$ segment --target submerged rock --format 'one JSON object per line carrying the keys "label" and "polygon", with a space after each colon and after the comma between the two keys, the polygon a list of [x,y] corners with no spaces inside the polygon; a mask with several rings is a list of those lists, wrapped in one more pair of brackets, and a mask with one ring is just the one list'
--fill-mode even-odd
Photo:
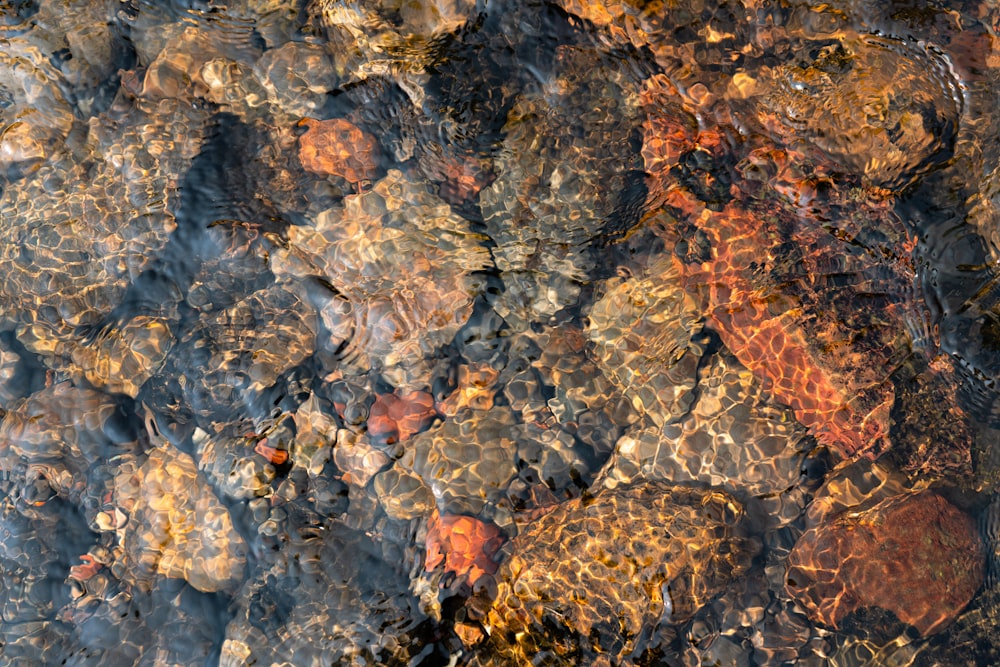
{"label": "submerged rock", "polygon": [[204,592],[231,590],[242,580],[246,563],[246,547],[242,537],[235,531],[230,515],[198,472],[190,455],[166,447],[152,450],[144,464],[126,479],[117,480],[115,491],[116,504],[129,512],[128,522],[122,530],[122,544],[127,555],[127,567],[131,578],[141,585],[151,583],[156,575],[187,580],[196,590]]}
{"label": "submerged rock", "polygon": [[346,120],[336,119],[321,121],[307,118],[298,123],[308,129],[299,139],[299,158],[306,170],[319,175],[336,175],[351,183],[357,183],[375,178],[380,150],[375,139]]}
{"label": "submerged rock", "polygon": [[770,81],[761,81],[764,123],[777,123],[793,145],[806,140],[843,168],[878,186],[901,190],[926,168],[950,158],[963,106],[959,85],[945,56],[931,45],[877,35],[855,35],[850,38],[812,43],[809,53],[817,55],[811,63],[781,65],[772,72]]}
{"label": "submerged rock", "polygon": [[729,495],[718,491],[650,483],[600,491],[595,495],[569,501],[528,527],[509,544],[513,554],[498,570],[496,598],[483,623],[489,637],[479,655],[482,664],[525,664],[541,654],[555,660],[587,664],[603,654],[615,661],[647,649],[650,634],[658,625],[683,622],[736,578],[745,573],[756,546],[742,531],[743,507]]}
{"label": "submerged rock", "polygon": [[271,268],[279,278],[320,276],[331,283],[344,309],[327,309],[331,321],[325,323],[331,331],[353,328],[354,334],[344,348],[344,356],[395,372],[394,385],[419,386],[423,370],[421,362],[451,341],[472,313],[474,299],[484,285],[475,273],[490,265],[488,252],[480,244],[482,237],[472,232],[468,222],[455,214],[445,202],[432,193],[426,185],[397,170],[391,170],[367,192],[345,198],[343,207],[323,211],[312,225],[290,227],[287,248],[274,252]]}
{"label": "submerged rock", "polygon": [[682,286],[678,263],[666,254],[652,261],[643,275],[608,279],[603,295],[590,310],[588,331],[599,366],[627,397],[638,412],[647,414],[658,426],[678,420],[688,412],[693,401],[698,369],[705,345],[701,332],[704,321],[699,312],[694,297]]}
{"label": "submerged rock", "polygon": [[60,150],[73,125],[73,114],[61,88],[62,76],[50,63],[51,54],[25,38],[0,39],[0,177],[11,178],[36,169]]}
{"label": "submerged rock", "polygon": [[368,432],[373,439],[390,444],[406,440],[427,428],[437,415],[432,395],[424,391],[415,391],[406,393],[379,394],[370,409],[367,425]]}
{"label": "submerged rock", "polygon": [[[698,482],[722,487],[730,493],[744,493],[764,499],[773,499],[785,494],[799,483],[806,453],[814,443],[794,419],[790,410],[772,404],[769,396],[749,371],[730,355],[720,352],[701,368],[698,377],[699,396],[689,413],[675,423],[659,427],[647,421],[630,430],[618,441],[614,453],[602,473],[602,483],[609,487],[641,478],[679,483]],[[784,519],[796,520],[801,507],[796,507],[792,516]]]}
{"label": "submerged rock", "polygon": [[423,651],[427,617],[419,610],[417,598],[410,594],[399,561],[390,564],[384,557],[378,544],[366,535],[335,524],[317,523],[317,519],[289,505],[283,546],[275,564],[244,585],[234,600],[233,618],[227,626],[219,664],[226,667],[266,664],[313,665],[395,665],[420,664],[415,656]]}
{"label": "submerged rock", "polygon": [[502,149],[495,159],[496,181],[479,192],[479,201],[488,234],[495,243],[494,258],[504,280],[505,292],[494,299],[494,307],[514,330],[525,331],[531,322],[548,322],[557,312],[576,304],[594,262],[588,247],[603,238],[601,234],[623,232],[635,222],[629,208],[640,163],[631,139],[636,126],[636,83],[614,67],[612,56],[598,49],[557,47],[547,71],[536,74],[542,78],[540,89],[519,97],[507,114]]}
{"label": "submerged rock", "polygon": [[802,605],[813,620],[835,628],[852,611],[866,607],[878,607],[894,613],[901,620],[913,626],[924,636],[934,634],[949,625],[969,602],[982,583],[984,576],[983,544],[973,520],[942,497],[932,492],[921,492],[884,500],[869,508],[845,512],[821,522],[802,535],[788,558],[787,591]]}
{"label": "submerged rock", "polygon": [[467,577],[469,583],[473,584],[482,576],[495,574],[498,564],[493,557],[504,541],[504,536],[495,525],[469,516],[445,514],[434,512],[429,521],[426,539],[427,553],[425,568],[428,572],[440,565],[459,577]]}
{"label": "submerged rock", "polygon": [[465,409],[436,427],[421,433],[405,444],[404,452],[391,469],[376,476],[376,488],[392,489],[393,504],[410,501],[410,494],[403,492],[415,485],[413,500],[436,501],[441,510],[447,512],[476,514],[503,498],[511,481],[517,474],[517,429],[515,416],[509,408],[499,406],[487,411]]}

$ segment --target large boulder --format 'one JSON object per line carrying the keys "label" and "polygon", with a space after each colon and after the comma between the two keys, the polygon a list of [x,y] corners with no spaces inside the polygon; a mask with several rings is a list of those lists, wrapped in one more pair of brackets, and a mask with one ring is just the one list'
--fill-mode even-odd
{"label": "large boulder", "polygon": [[741,505],[725,492],[655,483],[624,486],[566,502],[531,525],[510,543],[512,555],[496,572],[497,595],[482,624],[489,637],[479,656],[489,656],[490,664],[526,664],[542,653],[579,664],[588,664],[602,653],[620,658],[644,653],[658,627],[683,622],[745,572],[756,549],[756,541],[746,536]]}
{"label": "large boulder", "polygon": [[925,637],[947,627],[969,602],[984,580],[983,544],[973,520],[941,496],[931,492],[919,492],[883,500],[868,508],[845,511],[821,521],[803,534],[789,555],[786,588],[813,620],[835,628],[852,611],[866,607],[877,607],[894,613],[900,620],[913,626]]}

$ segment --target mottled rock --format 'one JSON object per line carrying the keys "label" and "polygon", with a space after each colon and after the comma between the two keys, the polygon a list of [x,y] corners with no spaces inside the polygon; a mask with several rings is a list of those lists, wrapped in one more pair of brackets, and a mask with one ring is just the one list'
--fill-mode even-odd
{"label": "mottled rock", "polygon": [[420,476],[402,467],[393,467],[374,476],[373,488],[379,503],[387,515],[395,519],[404,520],[416,519],[430,515],[435,510],[436,502],[432,489]]}
{"label": "mottled rock", "polygon": [[379,394],[370,408],[367,425],[368,432],[373,440],[390,444],[407,440],[416,434],[426,429],[437,415],[432,394],[424,391],[414,391],[405,393]]}
{"label": "mottled rock", "polygon": [[474,584],[481,576],[494,574],[499,566],[494,556],[504,541],[504,536],[496,525],[469,516],[434,513],[429,520],[426,538],[427,555],[425,562],[425,570],[430,571],[443,564],[445,570],[454,573],[457,577],[466,579],[469,584]]}
{"label": "mottled rock", "polygon": [[350,35],[354,43],[369,59],[377,62],[386,58],[386,52],[392,53],[395,47],[422,43],[442,34],[456,29],[474,15],[476,5],[473,0],[378,0],[363,3],[357,2],[345,3],[332,0],[313,0],[308,10],[319,17],[322,24]]}
{"label": "mottled rock", "polygon": [[5,405],[9,405],[19,397],[23,395],[29,385],[29,378],[23,367],[24,363],[21,355],[7,342],[0,340],[0,400]]}
{"label": "mottled rock", "polygon": [[299,139],[299,159],[306,170],[319,175],[333,175],[338,176],[351,183],[358,183],[374,178],[377,172],[380,150],[374,138],[344,119],[334,119],[323,121],[305,118],[299,124],[306,127],[306,131]]}
{"label": "mottled rock", "polygon": [[69,371],[75,376],[82,376],[92,385],[112,393],[120,393],[134,398],[144,383],[159,370],[175,342],[166,319],[139,315],[119,327],[102,332],[90,345],[72,348],[72,359],[76,366]]}
{"label": "mottled rock", "polygon": [[689,413],[675,423],[661,427],[645,422],[630,430],[618,441],[613,455],[602,474],[603,484],[610,486],[640,478],[676,482],[700,482],[723,488],[730,493],[747,493],[762,498],[769,498],[785,493],[800,481],[804,455],[813,443],[788,409],[773,405],[769,396],[746,368],[728,354],[720,353],[702,368],[698,375],[698,396]]}
{"label": "mottled rock", "polygon": [[270,100],[290,113],[302,116],[313,113],[320,108],[327,93],[336,87],[339,80],[333,59],[321,45],[297,42],[288,42],[279,47],[266,51],[257,62],[254,69],[258,79],[267,91]]}
{"label": "mottled rock", "polygon": [[273,284],[251,294],[228,308],[203,314],[180,340],[165,369],[166,373],[186,376],[182,384],[183,396],[203,426],[209,428],[215,423],[225,423],[237,416],[244,418],[262,418],[268,416],[270,408],[258,404],[267,391],[278,383],[284,373],[309,357],[316,346],[317,319],[315,311],[305,298],[292,289]]}
{"label": "mottled rock", "polygon": [[199,469],[221,496],[236,499],[243,499],[267,495],[272,490],[271,486],[276,474],[275,468],[269,459],[262,455],[266,450],[255,451],[255,434],[251,423],[235,423],[219,433],[210,434],[199,428],[195,429],[192,438]]}
{"label": "mottled rock", "polygon": [[184,579],[196,589],[205,592],[233,590],[242,580],[246,563],[246,547],[242,537],[235,530],[228,512],[199,474],[190,455],[166,447],[153,449],[144,463],[134,473],[124,472],[116,482],[115,501],[130,517],[121,535],[130,578],[142,585],[149,585],[155,575]]}
{"label": "mottled rock", "polygon": [[800,538],[788,559],[787,590],[807,611],[815,621],[836,628],[845,616],[856,609],[875,606],[892,612],[901,620],[913,626],[924,636],[934,634],[949,625],[969,602],[984,580],[983,543],[973,520],[942,497],[932,492],[921,492],[889,499],[867,508],[844,512],[809,529]]}
{"label": "mottled rock", "polygon": [[623,391],[638,412],[646,414],[658,425],[678,420],[689,410],[693,401],[698,367],[705,345],[700,334],[703,324],[697,301],[685,288],[681,280],[681,269],[670,255],[664,255],[652,260],[642,275],[610,278],[604,286],[604,293],[590,311],[588,332],[598,363],[607,376]]}
{"label": "mottled rock", "polygon": [[7,176],[32,171],[59,151],[73,124],[73,115],[60,86],[64,82],[61,75],[50,63],[51,53],[41,49],[26,38],[0,39],[0,99],[5,100],[0,107],[0,175]]}
{"label": "mottled rock", "polygon": [[[796,418],[823,444],[846,457],[861,455],[873,458],[889,447],[890,412],[895,398],[890,373],[911,352],[908,323],[913,312],[923,308],[914,295],[912,270],[901,247],[887,247],[867,237],[868,226],[877,228],[880,234],[903,241],[902,224],[885,202],[851,198],[848,193],[833,190],[825,201],[804,200],[815,208],[798,210],[766,193],[749,182],[746,200],[713,199],[705,193],[718,192],[714,176],[695,171],[687,189],[673,188],[667,198],[678,219],[695,220],[697,245],[691,243],[682,266],[683,279],[690,291],[704,294],[707,321],[734,355],[763,382],[777,399],[793,408]],[[722,137],[703,137],[705,148],[721,159]],[[778,168],[791,157],[773,150]],[[821,221],[834,216],[838,221],[833,231]],[[775,191],[783,187],[780,176],[771,181]],[[765,156],[762,151],[749,154],[748,161]]]}
{"label": "mottled rock", "polygon": [[489,637],[480,655],[486,660],[528,661],[543,650],[556,659],[589,662],[606,653],[614,661],[647,649],[648,633],[659,625],[682,622],[746,570],[756,546],[741,533],[742,506],[723,492],[650,483],[600,491],[595,495],[569,501],[529,526],[509,544],[511,555],[497,572],[497,595],[484,621]]}
{"label": "mottled rock", "polygon": [[[0,425],[0,469],[6,474],[15,473],[15,480],[24,475],[22,494],[32,501],[43,502],[56,493],[83,510],[92,530],[100,530],[99,511],[107,501],[105,494],[116,467],[133,456],[136,449],[135,433],[113,397],[91,389],[77,387],[68,382],[62,382],[42,389],[25,398],[7,405],[7,411]],[[25,464],[29,465],[26,472],[20,468]]]}
{"label": "mottled rock", "polygon": [[844,168],[880,186],[900,190],[929,167],[951,157],[963,104],[959,85],[947,58],[930,44],[879,35],[848,35],[845,39],[819,42],[802,53],[816,54],[812,62],[781,64],[761,86],[768,92],[761,96],[764,121],[783,125],[791,144],[807,140]]}
{"label": "mottled rock", "polygon": [[[392,170],[369,191],[345,198],[343,207],[323,211],[311,225],[290,227],[288,248],[274,252],[272,268],[279,279],[319,275],[328,280],[342,297],[344,309],[329,309],[327,327],[334,331],[353,326],[354,333],[342,353],[365,367],[384,367],[396,386],[419,387],[418,381],[427,371],[420,364],[441,346],[450,342],[472,313],[473,300],[484,285],[474,273],[490,265],[489,253],[480,244],[482,237],[472,232],[467,221],[454,214],[446,203],[430,192],[426,185],[397,170]],[[425,387],[430,378],[423,377]]]}
{"label": "mottled rock", "polygon": [[[516,459],[517,437],[515,416],[508,408],[499,406],[487,411],[464,409],[440,425],[422,433],[406,443],[402,455],[395,463],[393,469],[399,472],[406,471],[420,478],[433,495],[442,511],[455,514],[480,514],[486,505],[495,503],[503,497],[509,484],[517,473]],[[427,499],[426,489],[419,489],[417,498]],[[409,493],[398,500],[410,499]]]}
{"label": "mottled rock", "polygon": [[374,475],[386,466],[391,460],[386,453],[372,444],[366,435],[360,435],[346,429],[337,430],[337,438],[333,453],[333,459],[337,466],[343,473],[344,480],[362,487],[368,484]]}
{"label": "mottled rock", "polygon": [[[73,156],[45,164],[16,188],[4,188],[0,201],[1,214],[12,222],[2,228],[0,301],[6,326],[17,329],[19,339],[49,366],[118,392],[133,393],[144,376],[153,371],[171,339],[163,329],[165,320],[147,327],[156,317],[170,315],[171,299],[149,304],[142,318],[125,324],[112,315],[139,276],[156,261],[176,227],[174,215],[179,201],[177,187],[202,141],[201,131],[209,113],[186,102],[165,99],[148,105],[123,98],[107,112],[91,120],[87,141],[94,153],[86,160]],[[111,357],[120,353],[120,367]]]}
{"label": "mottled rock", "polygon": [[332,457],[332,448],[337,436],[337,425],[332,413],[332,406],[323,402],[314,394],[310,394],[306,400],[300,404],[293,416],[295,435],[292,458],[296,465],[304,467],[313,476],[319,474],[325,463]]}
{"label": "mottled rock", "polygon": [[554,314],[576,302],[593,262],[587,247],[605,231],[619,232],[634,222],[625,211],[630,172],[639,168],[640,161],[629,139],[635,127],[637,84],[614,68],[608,54],[598,49],[558,46],[548,67],[543,86],[517,99],[507,116],[502,149],[495,160],[497,179],[479,192],[479,201],[489,235],[496,243],[494,257],[506,290],[495,298],[493,306],[514,330],[525,331],[530,322],[547,322]]}
{"label": "mottled rock", "polygon": [[479,410],[488,410],[493,406],[499,374],[496,369],[486,363],[473,363],[460,365],[457,370],[456,388],[435,406],[443,416],[452,417],[463,408],[469,408]]}

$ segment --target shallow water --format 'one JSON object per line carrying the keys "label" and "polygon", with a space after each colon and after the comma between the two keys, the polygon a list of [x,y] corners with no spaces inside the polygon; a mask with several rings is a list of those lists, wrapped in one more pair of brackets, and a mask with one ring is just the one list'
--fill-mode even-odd
{"label": "shallow water", "polygon": [[12,665],[636,664],[641,665],[988,665],[1000,662],[1000,502],[1000,372],[998,119],[1000,15],[991,3],[766,2],[267,0],[208,2],[0,0],[0,661]]}

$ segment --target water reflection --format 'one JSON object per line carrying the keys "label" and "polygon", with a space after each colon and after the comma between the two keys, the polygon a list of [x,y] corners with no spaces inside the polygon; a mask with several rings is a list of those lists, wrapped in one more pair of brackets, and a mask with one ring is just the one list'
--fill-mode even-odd
{"label": "water reflection", "polygon": [[988,3],[728,3],[319,0],[0,2],[0,569],[0,651],[6,664],[890,664],[996,663],[998,427],[996,158],[997,14]]}

